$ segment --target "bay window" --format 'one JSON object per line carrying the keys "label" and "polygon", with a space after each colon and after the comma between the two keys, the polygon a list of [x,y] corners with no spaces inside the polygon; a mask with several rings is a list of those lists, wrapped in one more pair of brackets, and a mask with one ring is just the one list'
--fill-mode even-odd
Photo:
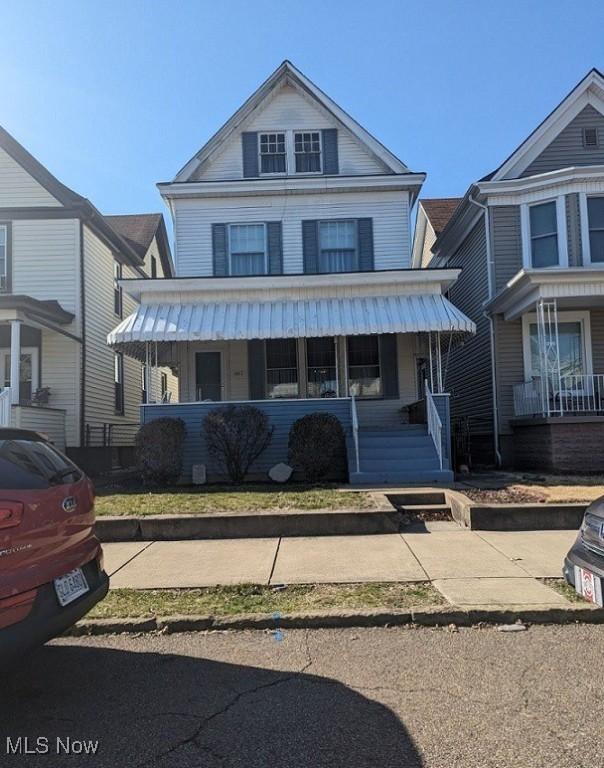
{"label": "bay window", "polygon": [[271,399],[282,398],[296,398],[299,394],[298,374],[297,343],[296,339],[278,339],[274,340],[267,340],[265,344],[266,362],[266,396]]}
{"label": "bay window", "polygon": [[267,257],[266,228],[264,223],[257,223],[253,224],[229,224],[229,274],[239,276],[261,275],[267,273]]}
{"label": "bay window", "polygon": [[357,234],[357,224],[355,220],[337,220],[333,221],[319,221],[319,272],[326,273],[355,271],[359,269]]}
{"label": "bay window", "polygon": [[588,231],[589,245],[589,252],[590,256],[589,261],[592,263],[604,263],[604,197],[587,197],[587,204]]}
{"label": "bay window", "polygon": [[530,234],[530,246],[531,266],[535,268],[559,266],[558,226],[556,201],[549,202],[532,205],[529,208]]}
{"label": "bay window", "polygon": [[348,381],[348,392],[356,397],[379,397],[382,393],[382,387],[379,350],[379,339],[377,335],[360,335],[347,337]]}

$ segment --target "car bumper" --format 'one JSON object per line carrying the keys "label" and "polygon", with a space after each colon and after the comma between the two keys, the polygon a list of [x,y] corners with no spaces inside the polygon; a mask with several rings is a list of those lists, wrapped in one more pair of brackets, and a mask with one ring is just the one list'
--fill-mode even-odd
{"label": "car bumper", "polygon": [[17,660],[33,648],[42,644],[59,635],[85,615],[93,606],[104,598],[109,588],[109,579],[104,570],[100,570],[96,559],[83,566],[83,570],[90,588],[89,592],[65,607],[59,605],[52,581],[39,588],[31,611],[23,620],[0,630],[0,664]]}
{"label": "car bumper", "polygon": [[578,566],[587,570],[598,576],[604,581],[604,556],[599,555],[585,548],[579,536],[565,558],[563,570],[564,577],[569,584],[575,586],[574,566]]}

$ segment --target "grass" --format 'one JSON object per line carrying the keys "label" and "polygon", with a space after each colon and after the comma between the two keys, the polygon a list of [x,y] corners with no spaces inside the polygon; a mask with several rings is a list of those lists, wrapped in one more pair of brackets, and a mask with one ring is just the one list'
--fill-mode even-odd
{"label": "grass", "polygon": [[191,515],[219,513],[232,514],[246,512],[257,513],[280,510],[357,509],[372,508],[371,495],[361,492],[342,492],[332,487],[288,486],[287,490],[276,490],[274,486],[251,485],[247,487],[207,486],[200,488],[178,488],[150,490],[139,487],[129,488],[99,488],[95,507],[97,515],[139,516],[180,514]]}
{"label": "grass", "polygon": [[545,584],[564,596],[572,603],[585,603],[584,598],[577,593],[574,588],[563,579],[548,578],[543,580]]}
{"label": "grass", "polygon": [[333,609],[397,609],[401,610],[442,604],[444,600],[438,591],[428,583],[398,584],[372,583],[338,585],[297,585],[280,588],[252,585],[243,585],[193,589],[147,590],[118,589],[110,591],[107,597],[93,608],[89,618],[134,618],[176,615],[207,615],[224,616],[245,613],[269,614],[277,611],[283,613]]}

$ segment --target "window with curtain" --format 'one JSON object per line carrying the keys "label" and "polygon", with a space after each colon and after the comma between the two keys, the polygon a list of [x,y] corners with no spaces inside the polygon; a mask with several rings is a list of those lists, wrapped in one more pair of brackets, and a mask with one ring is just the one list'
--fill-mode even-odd
{"label": "window with curtain", "polygon": [[350,336],[347,340],[348,368],[348,392],[356,397],[376,397],[381,396],[382,388],[379,353],[379,338],[373,334],[364,336]]}
{"label": "window with curtain", "polygon": [[530,224],[531,264],[533,268],[558,266],[559,262],[556,201],[530,206],[529,210]]}
{"label": "window with curtain", "polygon": [[7,251],[8,246],[7,239],[7,227],[4,225],[0,225],[0,290],[6,290],[8,286],[8,274]]}
{"label": "window with curtain", "polygon": [[321,173],[321,137],[320,132],[316,132],[294,132],[294,141],[295,167],[296,173]]}
{"label": "window with curtain", "polygon": [[323,337],[321,338],[310,338],[306,340],[307,374],[307,397],[337,397],[336,354],[334,337]]}
{"label": "window with curtain", "polygon": [[600,263],[604,262],[604,197],[587,197],[588,220],[590,251],[590,258],[592,263]]}
{"label": "window with curtain", "polygon": [[122,264],[114,260],[114,313],[121,318],[122,314],[123,300],[122,289],[118,281],[122,279]]}
{"label": "window with curtain", "polygon": [[260,173],[264,174],[281,173],[286,173],[286,141],[284,132],[276,132],[272,133],[260,133],[259,138],[260,162]]}
{"label": "window with curtain", "polygon": [[[586,373],[584,357],[583,326],[580,320],[571,322],[558,322],[558,335],[560,366],[560,373],[562,377],[569,376],[582,375]],[[531,323],[530,330],[531,372],[532,377],[541,377],[541,359],[539,349],[538,327],[536,323]],[[557,389],[557,382],[554,382],[554,389]]]}
{"label": "window with curtain", "polygon": [[294,398],[299,396],[297,349],[297,343],[295,339],[266,340],[266,388],[267,398]]}
{"label": "window with curtain", "polygon": [[319,223],[319,272],[327,273],[336,272],[345,272],[358,270],[359,266],[357,238],[357,229],[356,220],[342,220],[338,221],[323,221]]}
{"label": "window with curtain", "polygon": [[266,239],[265,224],[230,224],[229,229],[229,248],[230,274],[242,276],[259,275],[266,274]]}
{"label": "window with curtain", "polygon": [[119,352],[114,354],[114,406],[116,414],[120,415],[124,415],[124,380],[123,357],[122,353]]}

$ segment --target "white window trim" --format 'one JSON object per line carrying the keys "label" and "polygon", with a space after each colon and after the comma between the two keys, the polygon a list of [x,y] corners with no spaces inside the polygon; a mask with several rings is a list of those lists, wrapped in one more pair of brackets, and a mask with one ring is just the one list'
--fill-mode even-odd
{"label": "white window trim", "polygon": [[[259,176],[264,177],[277,177],[292,176],[296,177],[317,176],[323,175],[323,169],[324,161],[323,152],[322,129],[309,129],[296,128],[292,129],[267,129],[258,131],[258,168]],[[295,160],[295,133],[318,133],[319,137],[320,155],[320,170],[313,172],[297,172]],[[285,172],[262,172],[262,157],[260,149],[260,137],[267,134],[284,134],[285,140]]]}
{"label": "white window trim", "polygon": [[8,237],[9,237],[8,230],[8,226],[5,224],[0,224],[0,228],[4,233],[4,274],[0,273],[0,278],[4,278],[4,289],[0,285],[1,290],[6,290],[8,282],[8,252],[9,248]]}
{"label": "white window trim", "polygon": [[[581,322],[581,328],[584,360],[585,362],[585,375],[593,375],[592,345],[590,315],[590,311],[559,311],[557,314],[559,324],[569,322]],[[533,374],[531,364],[530,335],[530,325],[535,324],[538,322],[536,313],[522,315],[523,364],[525,381],[529,381],[533,379]]]}
{"label": "white window trim", "polygon": [[[292,165],[291,163],[292,175],[299,176],[314,176],[323,174],[323,169],[324,159],[323,154],[322,129],[294,129],[290,132],[291,134],[289,145],[291,151]],[[319,137],[320,171],[302,171],[300,172],[296,171],[295,156],[295,133],[317,133]]]}
{"label": "white window trim", "polygon": [[[40,388],[39,373],[39,347],[21,347],[20,351],[21,355],[30,354],[32,359],[32,397],[36,390]],[[2,376],[4,381],[5,359],[6,358],[10,359],[10,348],[0,348],[0,371],[2,371]]]}
{"label": "white window trim", "polygon": [[[604,198],[604,193],[599,193],[579,192],[580,223],[582,254],[583,266],[592,266],[590,241],[589,232],[589,218],[587,202],[589,197],[597,197]],[[602,262],[594,262],[595,266],[602,266]]]}
{"label": "white window trim", "polygon": [[342,274],[344,273],[330,272],[321,273],[321,266],[322,250],[332,250],[330,249],[323,249],[321,246],[321,225],[325,223],[352,223],[354,226],[354,236],[355,256],[357,265],[353,272],[357,272],[360,271],[360,253],[359,246],[358,223],[358,219],[354,218],[336,218],[334,219],[320,219],[318,222],[318,265],[320,274]]}
{"label": "white window trim", "polygon": [[540,205],[552,202],[556,202],[556,214],[558,249],[558,267],[569,267],[568,256],[567,227],[565,196],[560,195],[555,197],[550,197],[521,204],[520,208],[521,220],[521,231],[523,267],[526,269],[533,269],[529,209],[534,206]]}
{"label": "white window trim", "polygon": [[[269,272],[268,267],[268,235],[266,222],[254,221],[247,222],[232,222],[227,225],[227,241],[228,263],[228,269],[229,275],[232,275],[231,252],[231,228],[238,226],[257,226],[261,225],[263,227],[264,235],[264,275],[268,275]],[[238,275],[238,277],[246,277],[249,275]]]}
{"label": "white window trim", "polygon": [[[266,130],[258,131],[257,145],[258,161],[258,174],[262,177],[282,177],[288,175],[288,170],[290,166],[290,153],[288,148],[289,144],[288,137],[288,131],[281,129],[272,129],[270,130]],[[284,134],[285,150],[285,172],[262,172],[262,166],[261,139],[261,135],[269,135],[272,134]]]}

